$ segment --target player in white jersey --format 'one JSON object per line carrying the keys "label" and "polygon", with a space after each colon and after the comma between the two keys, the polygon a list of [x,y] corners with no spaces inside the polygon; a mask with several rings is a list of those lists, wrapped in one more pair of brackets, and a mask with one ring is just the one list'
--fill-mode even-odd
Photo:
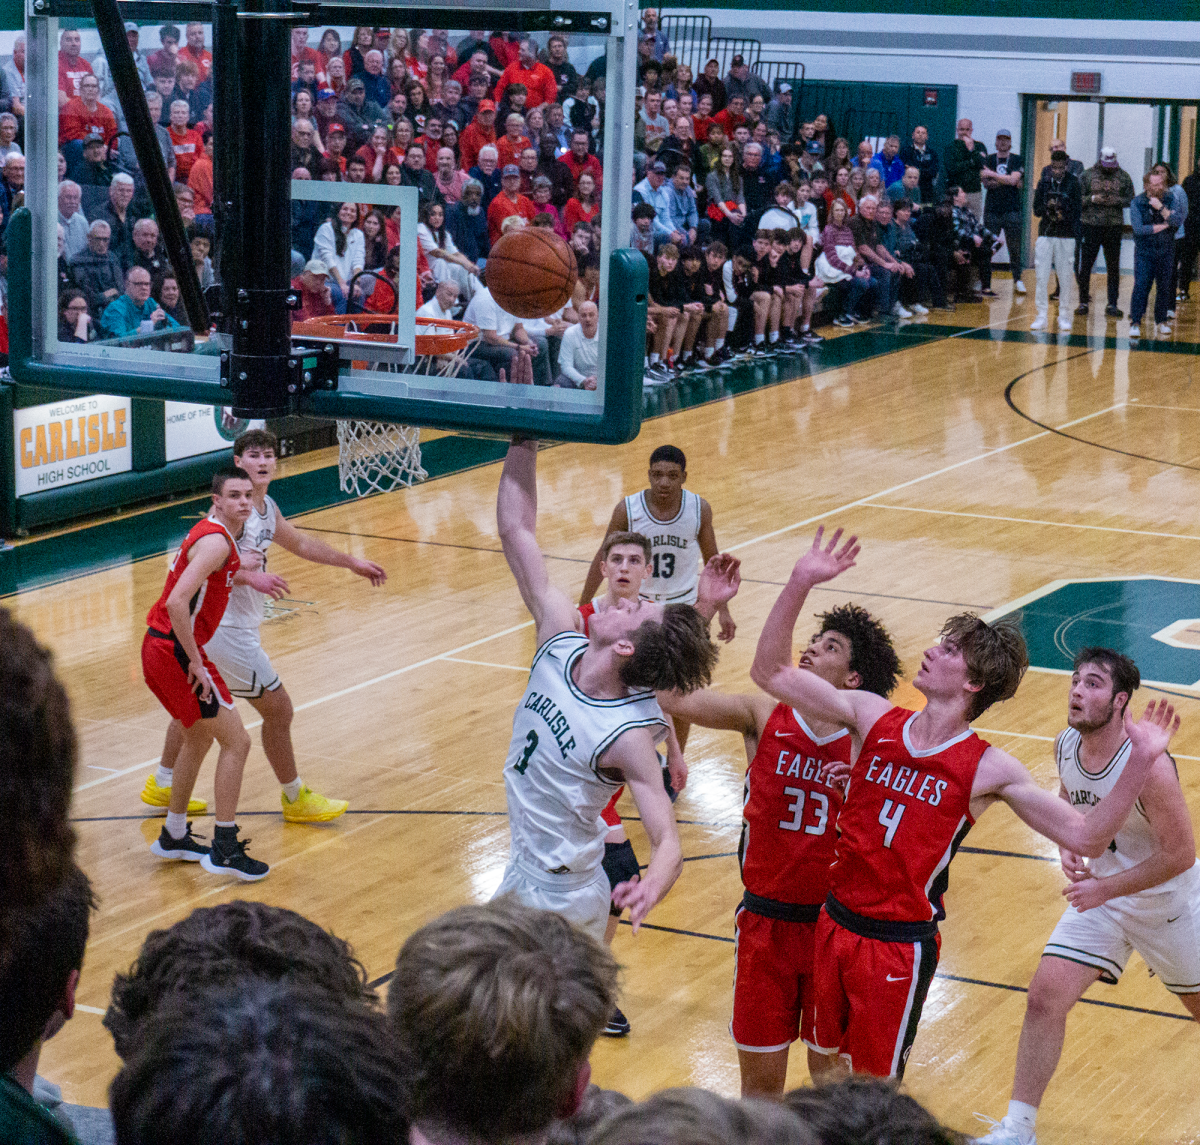
{"label": "player in white jersey", "polygon": [[[1029,990],[1026,1014],[1019,1042],[1012,1100],[1007,1114],[982,1141],[992,1145],[1034,1145],[1037,1110],[1058,1063],[1063,1045],[1068,1013],[1085,990],[1097,980],[1115,985],[1133,949],[1194,1017],[1200,1020],[1200,868],[1197,864],[1192,826],[1173,760],[1164,752],[1154,763],[1132,811],[1106,851],[1090,861],[1060,846],[1063,870],[1070,882],[1063,892],[1070,904],[1046,945]],[[1083,809],[1097,804],[1114,787],[1132,751],[1123,726],[1124,711],[1141,679],[1131,659],[1107,648],[1083,648],[1075,658],[1069,700],[1068,726],[1054,743],[1062,799]]]}
{"label": "player in white jersey", "polygon": [[[234,462],[251,476],[254,508],[237,541],[241,563],[223,620],[204,650],[219,670],[233,696],[247,699],[262,717],[262,742],[267,759],[280,783],[283,817],[288,822],[326,822],[343,814],[349,804],[344,800],[330,799],[306,786],[297,771],[290,731],[293,713],[290,697],[262,647],[260,630],[267,595],[278,599],[289,591],[283,578],[266,572],[267,550],[273,541],[293,554],[313,562],[347,568],[379,587],[387,578],[380,565],[344,553],[291,526],[267,491],[277,466],[278,442],[267,430],[249,430],[234,442]],[[157,808],[169,802],[173,768],[182,740],[181,726],[174,720],[169,728],[158,769],[148,777],[142,793],[142,801]],[[188,812],[201,815],[207,806],[201,801],[191,801]]]}
{"label": "player in white jersey", "polygon": [[[536,626],[538,646],[526,692],[517,708],[504,774],[511,835],[511,856],[497,894],[511,893],[524,904],[560,913],[599,940],[603,938],[610,902],[629,910],[634,931],[675,882],[682,868],[681,850],[670,802],[662,784],[655,744],[666,734],[665,721],[654,697],[655,690],[677,688],[685,694],[708,683],[717,654],[702,617],[689,605],[623,600],[591,617],[588,637],[575,632],[575,610],[567,596],[549,583],[545,560],[536,541],[536,442],[515,440],[506,456],[497,498],[497,524],[506,559]],[[600,814],[616,786],[623,782],[630,788],[652,847],[647,869],[611,889],[602,865],[606,826]]]}

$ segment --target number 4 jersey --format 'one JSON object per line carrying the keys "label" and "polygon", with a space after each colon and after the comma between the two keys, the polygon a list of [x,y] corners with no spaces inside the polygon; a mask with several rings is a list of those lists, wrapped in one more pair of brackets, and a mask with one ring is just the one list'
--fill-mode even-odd
{"label": "number 4 jersey", "polygon": [[842,793],[829,779],[828,768],[832,762],[850,763],[852,742],[849,732],[843,729],[827,737],[818,737],[792,708],[782,702],[776,706],[761,733],[758,746],[746,774],[742,832],[739,851],[747,908],[768,917],[799,917],[796,911],[781,909],[785,906],[810,906],[812,922],[827,896]]}
{"label": "number 4 jersey", "polygon": [[514,716],[513,733],[505,765],[505,783],[511,833],[512,854],[537,869],[554,873],[581,872],[599,868],[604,854],[604,838],[608,828],[600,814],[623,780],[620,776],[610,778],[600,773],[600,757],[624,732],[637,727],[648,727],[656,743],[667,737],[665,718],[652,691],[635,692],[617,699],[596,699],[582,692],[571,677],[573,668],[588,646],[588,638],[575,632],[562,632],[544,641],[533,659],[528,685]]}
{"label": "number 4 jersey", "polygon": [[974,822],[968,807],[976,770],[988,744],[969,729],[949,741],[923,751],[914,748],[908,735],[916,712],[894,707],[878,719],[866,737],[853,769],[839,819],[835,861],[831,869],[831,894],[842,906],[866,918],[899,923],[933,922],[945,917],[942,899],[947,885],[949,863]]}

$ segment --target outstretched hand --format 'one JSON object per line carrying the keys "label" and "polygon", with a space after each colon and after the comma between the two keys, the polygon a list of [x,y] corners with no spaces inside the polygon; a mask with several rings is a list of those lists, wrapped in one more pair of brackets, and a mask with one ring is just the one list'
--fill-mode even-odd
{"label": "outstretched hand", "polygon": [[730,554],[726,553],[712,556],[700,573],[697,594],[698,601],[702,600],[711,604],[714,609],[719,609],[736,595],[740,586],[740,560]]}
{"label": "outstretched hand", "polygon": [[1133,720],[1129,705],[1124,710],[1124,729],[1134,749],[1156,758],[1166,750],[1172,737],[1179,729],[1181,721],[1172,704],[1165,698],[1150,702],[1138,722]]}
{"label": "outstretched hand", "polygon": [[369,580],[373,587],[380,587],[387,581],[387,575],[383,567],[374,562],[356,557],[349,567],[356,574]]}
{"label": "outstretched hand", "polygon": [[612,901],[620,910],[629,909],[632,932],[636,934],[642,922],[654,904],[654,898],[650,887],[643,883],[638,875],[634,875],[631,879],[621,883],[614,887],[611,895]]}
{"label": "outstretched hand", "polygon": [[283,577],[263,571],[242,571],[245,582],[251,587],[275,600],[281,599],[287,595],[290,590]]}
{"label": "outstretched hand", "polygon": [[810,585],[830,580],[855,565],[860,548],[856,535],[851,535],[839,549],[838,544],[844,531],[839,527],[827,544],[823,546],[824,526],[819,526],[811,547],[794,566],[793,575]]}

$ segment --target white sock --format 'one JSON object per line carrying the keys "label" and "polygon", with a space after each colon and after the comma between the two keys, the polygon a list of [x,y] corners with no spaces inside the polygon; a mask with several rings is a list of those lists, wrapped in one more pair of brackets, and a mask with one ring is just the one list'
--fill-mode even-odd
{"label": "white sock", "polygon": [[234,821],[225,822],[215,821],[215,827],[232,829],[237,827]]}
{"label": "white sock", "polygon": [[660,355],[657,353],[652,353],[650,356],[650,361],[651,365],[657,364],[660,360]]}
{"label": "white sock", "polygon": [[289,802],[295,801],[298,796],[303,785],[301,777],[297,776],[297,778],[290,782],[282,785],[282,790]]}
{"label": "white sock", "polygon": [[736,325],[738,314],[736,308],[730,307],[729,311],[727,329],[731,333]]}
{"label": "white sock", "polygon": [[810,323],[806,322],[800,327],[801,333],[805,333],[810,332]]}
{"label": "white sock", "polygon": [[1007,1116],[1012,1122],[1021,1127],[1032,1131],[1035,1127],[1038,1110],[1036,1106],[1010,1099],[1007,1112]]}
{"label": "white sock", "polygon": [[719,350],[723,348],[725,344],[725,337],[719,337],[716,342],[716,349]]}
{"label": "white sock", "polygon": [[770,332],[768,340],[771,344],[776,343],[779,339],[780,335],[778,330]]}
{"label": "white sock", "polygon": [[714,353],[715,348],[712,346],[706,346],[703,351],[703,356],[705,360],[711,359]]}
{"label": "white sock", "polygon": [[181,839],[186,835],[187,827],[186,812],[182,813],[176,813],[168,811],[166,818],[166,829],[169,835],[176,840]]}
{"label": "white sock", "polygon": [[173,770],[164,767],[160,764],[156,769],[154,777],[156,784],[161,788],[170,788],[173,783]]}
{"label": "white sock", "polygon": [[754,336],[754,344],[758,345],[763,343],[765,339],[765,335],[757,333]]}

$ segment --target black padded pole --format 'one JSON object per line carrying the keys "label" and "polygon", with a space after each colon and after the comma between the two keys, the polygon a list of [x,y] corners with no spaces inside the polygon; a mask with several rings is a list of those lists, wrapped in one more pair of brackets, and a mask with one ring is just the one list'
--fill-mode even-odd
{"label": "black padded pole", "polygon": [[179,285],[183,304],[193,331],[207,336],[209,329],[209,316],[192,258],[184,227],[155,131],[116,0],[93,0],[94,17],[113,83],[129,128],[130,135],[157,219],[166,253]]}

